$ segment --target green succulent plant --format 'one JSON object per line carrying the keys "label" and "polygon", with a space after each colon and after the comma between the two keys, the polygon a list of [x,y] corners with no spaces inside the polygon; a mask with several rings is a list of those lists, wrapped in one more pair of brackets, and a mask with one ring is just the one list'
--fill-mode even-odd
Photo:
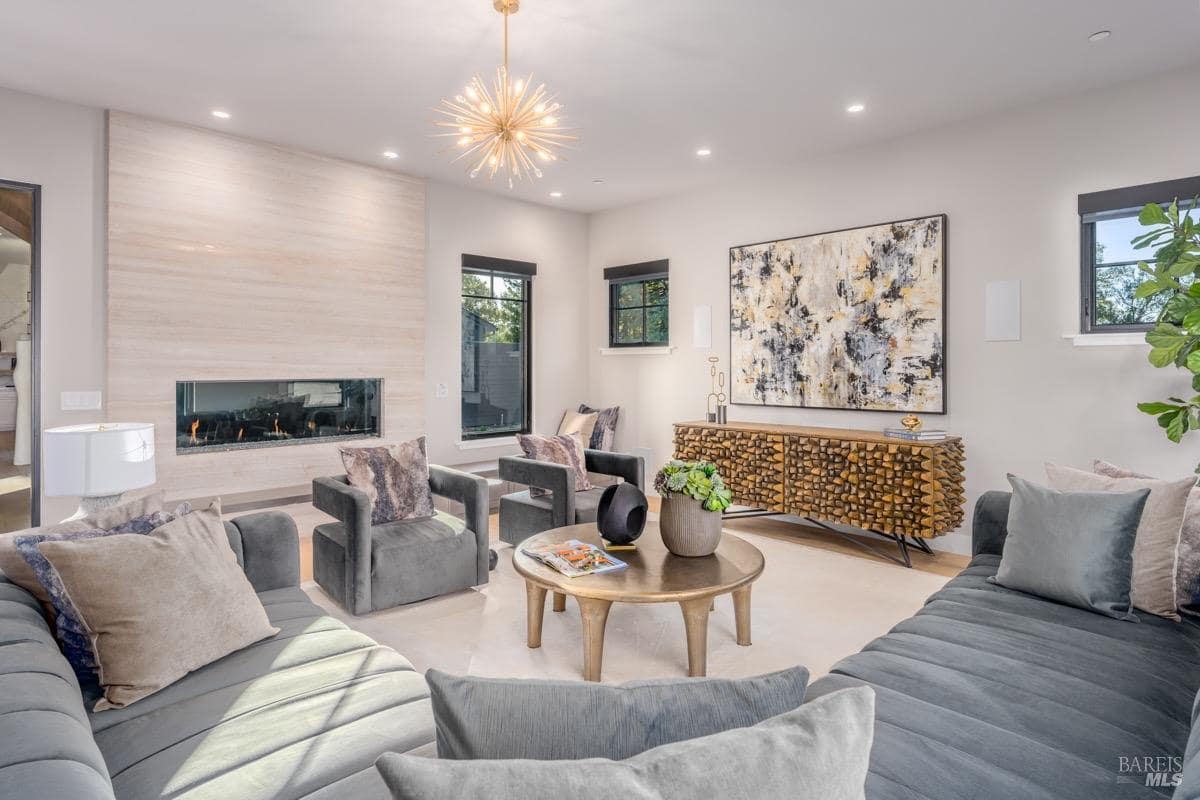
{"label": "green succulent plant", "polygon": [[679,494],[701,501],[703,508],[708,511],[722,512],[732,504],[732,492],[725,485],[715,465],[706,461],[689,461],[673,460],[666,463],[657,473],[654,484],[656,490],[660,495]]}
{"label": "green succulent plant", "polygon": [[1139,410],[1155,416],[1168,439],[1177,443],[1188,431],[1200,429],[1200,279],[1200,224],[1191,213],[1198,205],[1194,199],[1190,209],[1181,214],[1177,201],[1165,208],[1156,204],[1147,204],[1139,214],[1139,223],[1151,229],[1131,241],[1135,249],[1155,248],[1153,267],[1143,261],[1136,266],[1150,277],[1137,287],[1134,297],[1143,298],[1165,295],[1165,302],[1154,327],[1146,333],[1146,341],[1151,347],[1148,357],[1151,364],[1160,368],[1172,366],[1187,370],[1191,376],[1191,389],[1198,393],[1190,398],[1170,397],[1165,401],[1138,403]]}

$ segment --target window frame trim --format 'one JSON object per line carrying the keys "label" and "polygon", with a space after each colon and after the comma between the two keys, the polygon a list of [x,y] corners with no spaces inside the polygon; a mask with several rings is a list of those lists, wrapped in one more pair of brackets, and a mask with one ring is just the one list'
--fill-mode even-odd
{"label": "window frame trim", "polygon": [[[510,438],[531,433],[533,415],[532,400],[533,343],[531,334],[532,326],[533,281],[536,274],[536,264],[528,264],[532,269],[527,272],[507,271],[503,267],[527,262],[516,262],[499,259],[486,259],[496,266],[489,268],[477,265],[486,257],[464,255],[460,275],[460,336],[463,300],[468,298],[498,300],[506,302],[519,302],[523,305],[522,330],[524,353],[521,374],[523,393],[523,417],[520,430],[510,430],[481,433],[470,433],[465,430],[462,415],[462,389],[461,378],[459,385],[459,444],[496,439]],[[466,274],[487,275],[492,279],[492,298],[464,294],[462,290],[462,276]],[[522,299],[518,301],[508,298],[495,298],[494,280],[496,276],[522,281]],[[460,341],[460,377],[462,345]],[[468,258],[474,259],[474,263],[468,264]]]}
{"label": "window frame trim", "polygon": [[[657,274],[635,275],[624,278],[609,278],[608,319],[609,325],[608,346],[613,349],[624,348],[670,347],[670,278],[667,272]],[[618,342],[616,338],[618,313],[623,310],[642,310],[642,336],[640,340],[632,342]],[[647,309],[666,309],[667,317],[667,340],[662,342],[650,341],[646,339],[647,318]],[[619,286],[633,283],[642,284],[642,304],[634,306],[622,307],[619,304]],[[665,280],[667,284],[667,302],[660,304],[646,304],[645,283],[655,280]]]}

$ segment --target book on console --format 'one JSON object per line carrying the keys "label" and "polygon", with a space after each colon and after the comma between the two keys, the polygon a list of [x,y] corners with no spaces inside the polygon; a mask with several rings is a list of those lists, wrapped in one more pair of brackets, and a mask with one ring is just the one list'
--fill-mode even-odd
{"label": "book on console", "polygon": [[901,428],[884,428],[884,435],[889,437],[914,441],[926,441],[939,440],[947,438],[947,433],[943,430],[931,430],[911,431]]}
{"label": "book on console", "polygon": [[522,547],[523,553],[569,577],[599,574],[625,568],[627,564],[593,545],[573,539],[562,543],[527,547]]}

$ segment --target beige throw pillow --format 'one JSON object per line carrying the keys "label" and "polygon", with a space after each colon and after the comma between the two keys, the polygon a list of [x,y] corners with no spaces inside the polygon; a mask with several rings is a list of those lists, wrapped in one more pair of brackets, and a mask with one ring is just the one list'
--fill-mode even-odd
{"label": "beige throw pillow", "polygon": [[1101,491],[1124,492],[1146,489],[1150,490],[1138,528],[1133,553],[1133,570],[1131,590],[1131,602],[1133,606],[1146,612],[1178,621],[1176,590],[1176,556],[1189,494],[1196,483],[1194,478],[1169,481],[1140,478],[1117,478],[1047,463],[1046,471],[1050,487],[1067,491]]}
{"label": "beige throw pillow", "polygon": [[[1192,616],[1200,616],[1200,485],[1191,489],[1179,542],[1176,570],[1176,600],[1181,613]],[[1117,478],[1153,478],[1147,475],[1131,471],[1102,460],[1096,460],[1093,464],[1093,472]]]}
{"label": "beige throw pillow", "polygon": [[91,639],[104,695],[95,706],[94,711],[124,707],[163,688],[204,665],[277,633],[228,543],[217,501],[208,509],[187,514],[147,534],[120,534],[102,538],[42,543],[38,547],[57,572]]}
{"label": "beige throw pillow", "polygon": [[598,419],[598,413],[582,413],[568,410],[564,414],[557,432],[558,435],[578,435],[585,448],[590,446]]}
{"label": "beige throw pillow", "polygon": [[13,582],[35,596],[46,608],[50,608],[50,598],[33,571],[15,546],[16,537],[35,535],[79,532],[93,530],[108,530],[136,518],[162,511],[164,492],[156,491],[149,494],[123,502],[83,518],[40,527],[0,534],[0,571]]}

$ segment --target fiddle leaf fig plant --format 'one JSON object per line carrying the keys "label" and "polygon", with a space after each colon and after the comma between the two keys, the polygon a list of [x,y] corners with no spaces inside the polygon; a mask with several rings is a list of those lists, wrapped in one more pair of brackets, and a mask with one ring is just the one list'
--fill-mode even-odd
{"label": "fiddle leaf fig plant", "polygon": [[1146,333],[1146,341],[1151,347],[1148,358],[1152,365],[1160,368],[1172,366],[1187,370],[1191,375],[1191,388],[1196,394],[1189,398],[1169,397],[1166,401],[1138,403],[1139,411],[1156,416],[1159,425],[1171,441],[1178,443],[1188,431],[1200,429],[1200,279],[1200,224],[1191,213],[1197,206],[1199,199],[1192,201],[1191,208],[1181,214],[1177,201],[1165,208],[1156,204],[1147,204],[1139,214],[1139,222],[1150,230],[1131,240],[1136,250],[1155,248],[1153,266],[1141,260],[1136,266],[1149,277],[1136,288],[1135,297],[1142,298],[1164,296],[1163,306],[1154,328]]}

